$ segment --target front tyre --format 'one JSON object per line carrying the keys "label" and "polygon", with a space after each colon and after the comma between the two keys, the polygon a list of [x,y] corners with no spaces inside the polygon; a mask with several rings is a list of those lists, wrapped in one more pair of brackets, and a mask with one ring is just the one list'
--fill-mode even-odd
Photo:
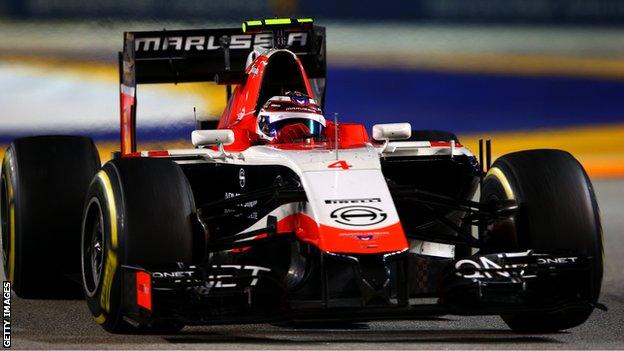
{"label": "front tyre", "polygon": [[[592,185],[584,169],[574,157],[565,151],[544,149],[517,152],[505,155],[497,159],[485,177],[481,193],[481,203],[505,199],[515,199],[521,208],[512,220],[496,225],[492,228],[491,237],[504,248],[512,250],[534,250],[538,252],[552,252],[563,251],[586,256],[591,258],[591,273],[587,279],[578,278],[576,289],[586,296],[589,304],[596,303],[599,296],[603,271],[603,259],[602,232],[598,207]],[[571,328],[584,323],[593,311],[593,307],[589,307],[553,313],[520,313],[501,316],[510,328],[519,332],[553,332]]]}
{"label": "front tyre", "polygon": [[126,303],[135,305],[136,301],[127,301],[123,295],[122,266],[147,267],[170,265],[180,262],[187,264],[192,263],[193,241],[191,218],[194,208],[191,191],[185,176],[178,165],[167,159],[128,158],[109,161],[93,180],[88,192],[83,218],[81,248],[81,258],[83,286],[89,308],[98,324],[108,331],[114,333],[162,333],[179,331],[184,325],[177,321],[165,323],[157,321],[153,324],[132,326],[124,319]]}

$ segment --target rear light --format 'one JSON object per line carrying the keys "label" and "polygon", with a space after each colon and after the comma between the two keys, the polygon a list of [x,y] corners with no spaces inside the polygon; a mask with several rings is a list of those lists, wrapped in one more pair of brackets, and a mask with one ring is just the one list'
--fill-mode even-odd
{"label": "rear light", "polygon": [[137,271],[136,274],[136,287],[137,305],[142,307],[150,311],[152,310],[151,287],[151,277],[149,273],[141,271]]}

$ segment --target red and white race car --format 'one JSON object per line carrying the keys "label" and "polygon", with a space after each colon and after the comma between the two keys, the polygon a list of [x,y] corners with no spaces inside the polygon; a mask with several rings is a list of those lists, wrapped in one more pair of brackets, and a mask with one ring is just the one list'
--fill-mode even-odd
{"label": "red and white race car", "polygon": [[[446,314],[499,314],[513,330],[542,332],[570,328],[583,323],[598,304],[602,273],[602,245],[600,219],[592,185],[580,164],[567,152],[555,150],[531,150],[504,155],[490,166],[489,145],[476,157],[450,132],[414,130],[409,123],[375,124],[371,136],[362,124],[340,122],[323,114],[326,70],[325,28],[314,26],[310,19],[273,19],[245,22],[242,28],[125,33],[124,48],[119,57],[121,88],[121,147],[112,160],[101,166],[95,146],[88,138],[73,136],[38,136],[15,140],[6,153],[1,177],[3,265],[16,293],[22,297],[65,296],[80,287],[96,322],[112,333],[136,330],[173,332],[185,325],[260,322],[403,319]],[[215,82],[226,85],[229,101],[217,126],[200,120],[188,149],[136,151],[137,87],[142,83]]]}

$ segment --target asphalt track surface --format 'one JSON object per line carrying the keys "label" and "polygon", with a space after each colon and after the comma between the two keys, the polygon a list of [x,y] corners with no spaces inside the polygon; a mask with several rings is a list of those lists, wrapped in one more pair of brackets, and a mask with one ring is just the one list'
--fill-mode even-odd
{"label": "asphalt track surface", "polygon": [[178,335],[112,335],[107,333],[94,322],[84,302],[80,300],[25,300],[12,296],[12,347],[18,349],[90,349],[97,348],[120,349],[368,349],[509,349],[624,349],[624,277],[620,260],[624,258],[624,243],[621,239],[624,231],[624,180],[595,181],[595,188],[602,214],[605,244],[605,278],[603,284],[601,302],[609,307],[609,312],[595,311],[586,324],[569,331],[554,334],[524,335],[510,332],[498,317],[463,317],[449,316],[441,318],[409,321],[389,321],[352,325],[320,326],[301,328],[286,328],[266,325],[187,327]]}

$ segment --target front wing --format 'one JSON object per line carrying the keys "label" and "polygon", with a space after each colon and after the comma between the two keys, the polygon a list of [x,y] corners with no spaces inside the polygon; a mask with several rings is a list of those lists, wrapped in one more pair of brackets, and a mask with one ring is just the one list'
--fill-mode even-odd
{"label": "front wing", "polygon": [[[324,321],[333,320],[349,322],[390,319],[405,319],[444,314],[471,315],[509,314],[516,312],[554,312],[570,309],[585,309],[596,305],[590,300],[592,284],[580,284],[579,280],[591,281],[592,258],[574,255],[525,252],[476,255],[461,259],[445,259],[425,256],[406,251],[382,255],[376,258],[319,252],[319,259],[307,279],[318,289],[307,289],[307,294],[297,294],[292,287],[270,268],[257,265],[227,264],[200,266],[173,265],[169,267],[123,267],[124,295],[124,312],[126,319],[138,324],[145,324],[160,320],[177,320],[189,325],[298,321]],[[349,280],[355,288],[346,290],[339,282]]]}

